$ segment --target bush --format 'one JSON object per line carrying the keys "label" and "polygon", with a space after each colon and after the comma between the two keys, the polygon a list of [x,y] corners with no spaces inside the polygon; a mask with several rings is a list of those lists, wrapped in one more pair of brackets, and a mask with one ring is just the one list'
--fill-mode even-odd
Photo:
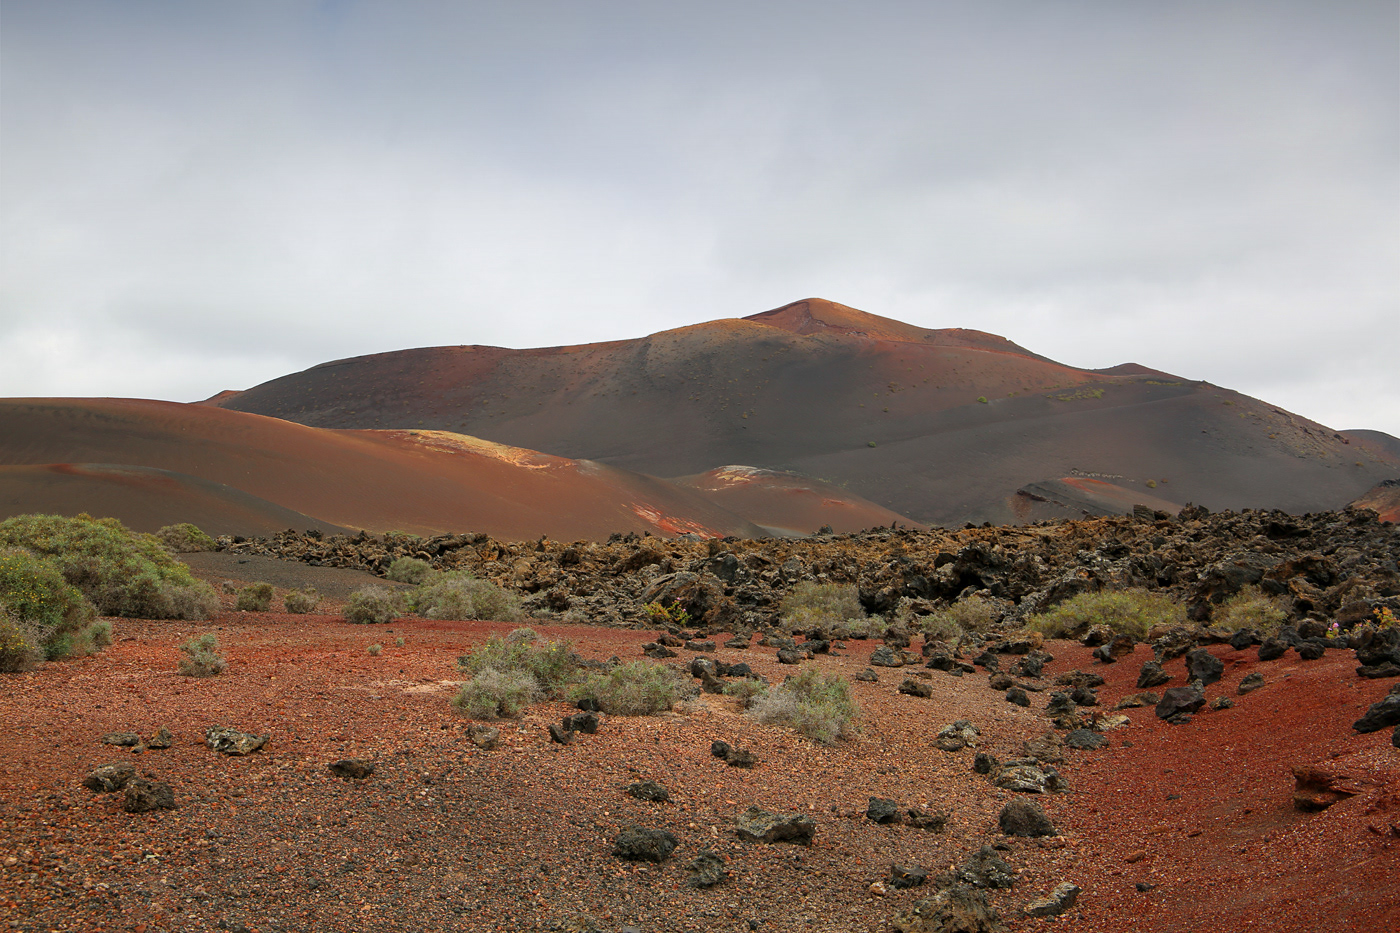
{"label": "bush", "polygon": [[780,626],[789,633],[807,632],[829,638],[837,626],[852,621],[864,619],[866,614],[860,604],[858,588],[854,585],[825,584],[803,581],[793,586],[782,600],[780,611]]}
{"label": "bush", "polygon": [[829,745],[853,732],[858,710],[852,700],[849,683],[839,675],[825,676],[812,667],[791,678],[755,701],[748,714],[758,722],[785,726],[819,743]]}
{"label": "bush", "polygon": [[477,579],[464,572],[450,572],[418,587],[412,594],[411,601],[415,611],[424,617],[441,620],[485,620],[515,622],[523,619],[524,615],[515,596],[492,582]]}
{"label": "bush", "polygon": [[385,573],[385,577],[392,581],[413,584],[421,584],[434,572],[430,563],[421,559],[410,557],[398,557],[391,562]]}
{"label": "bush", "polygon": [[1186,624],[1185,609],[1168,597],[1138,589],[1104,591],[1080,594],[1048,611],[1031,617],[1025,627],[1051,638],[1073,638],[1084,634],[1090,627],[1102,625],[1119,634],[1126,634],[1138,639],[1144,639],[1153,626],[1160,624]]}
{"label": "bush", "polygon": [[593,674],[569,691],[569,699],[575,700],[592,699],[604,713],[615,715],[647,715],[670,710],[681,693],[682,683],[677,674],[666,666],[648,661],[637,661],[618,665],[607,672]]}
{"label": "bush", "polygon": [[534,647],[538,637],[530,628],[515,629],[505,637],[493,636],[471,654],[459,658],[458,666],[469,674],[476,675],[488,669],[501,673],[520,672],[530,675],[543,692],[551,693],[574,676],[580,664],[567,641],[548,641],[541,647]]}
{"label": "bush", "polygon": [[177,553],[207,552],[217,550],[218,546],[215,540],[192,523],[180,523],[161,527],[154,535],[171,551]]}
{"label": "bush", "polygon": [[685,627],[690,625],[691,617],[687,610],[681,605],[674,603],[668,607],[654,600],[643,607],[648,616],[658,625],[669,627],[674,626]]}
{"label": "bush", "polygon": [[263,582],[256,582],[243,586],[238,590],[236,600],[236,609],[240,611],[251,611],[261,612],[269,610],[274,594],[274,589],[271,584]]}
{"label": "bush", "polygon": [[1229,630],[1252,629],[1264,635],[1274,635],[1292,614],[1286,603],[1279,599],[1265,595],[1256,587],[1246,587],[1215,609],[1213,613],[1213,622]]}
{"label": "bush", "polygon": [[315,587],[308,587],[304,590],[298,589],[289,590],[285,595],[283,602],[287,612],[295,614],[304,614],[313,612],[319,604],[321,598]]}
{"label": "bush", "polygon": [[200,579],[188,585],[171,585],[166,588],[166,595],[168,602],[168,613],[167,618],[183,620],[210,620],[220,608],[219,596],[211,585]]}
{"label": "bush", "polygon": [[96,519],[84,514],[71,518],[49,515],[17,515],[0,522],[0,547],[23,547],[54,562],[66,581],[79,589],[102,615],[161,619],[174,617],[174,589],[197,584],[188,567],[175,560],[155,535],[133,533],[114,518]]}
{"label": "bush", "polygon": [[98,653],[101,649],[110,645],[112,640],[112,627],[110,622],[103,620],[99,620],[70,635],[65,654],[82,657]]}
{"label": "bush", "polygon": [[988,634],[993,630],[1001,614],[995,605],[980,594],[973,594],[927,616],[919,624],[926,638],[947,641],[957,641],[967,633]]}
{"label": "bush", "polygon": [[500,671],[493,668],[484,668],[463,685],[450,702],[456,710],[477,719],[505,718],[517,718],[521,716],[525,708],[541,696],[540,684],[527,672],[522,670]]}
{"label": "bush", "polygon": [[345,606],[344,614],[347,621],[356,624],[375,624],[392,622],[402,612],[402,600],[399,594],[371,584],[354,592]]}
{"label": "bush", "polygon": [[751,707],[757,700],[768,692],[768,687],[762,682],[754,678],[743,678],[727,683],[723,689],[724,696],[740,700],[746,709]]}
{"label": "bush", "polygon": [[181,650],[187,656],[179,661],[179,673],[185,676],[198,677],[212,677],[222,672],[226,666],[226,662],[219,652],[219,646],[216,636],[212,633],[207,633],[197,638],[191,638],[181,646]]}
{"label": "bush", "polygon": [[31,627],[21,621],[4,605],[0,603],[0,672],[19,672],[32,669],[45,655],[40,640]]}
{"label": "bush", "polygon": [[[11,547],[0,549],[0,602],[17,624],[22,626],[35,641],[34,647],[42,654],[48,655],[61,644],[68,645],[72,635],[90,622],[95,616],[94,608],[85,596],[66,580],[55,562],[23,548]],[[52,656],[61,657],[68,653],[65,647]]]}
{"label": "bush", "polygon": [[376,643],[368,646],[367,651],[370,655],[376,657],[380,655],[382,651],[382,645]]}

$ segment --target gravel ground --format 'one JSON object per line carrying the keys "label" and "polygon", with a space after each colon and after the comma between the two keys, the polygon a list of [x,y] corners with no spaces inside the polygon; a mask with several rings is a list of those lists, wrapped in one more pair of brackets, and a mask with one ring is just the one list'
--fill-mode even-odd
{"label": "gravel ground", "polygon": [[[1103,751],[1065,753],[1070,792],[1040,799],[1062,834],[1044,841],[999,836],[997,812],[1012,795],[971,771],[974,749],[948,754],[932,746],[941,725],[967,718],[983,729],[982,748],[1005,759],[1046,730],[1045,693],[1033,694],[1031,710],[1009,705],[980,672],[962,678],[931,670],[932,698],[897,694],[906,671],[880,670],[880,683],[853,685],[864,716],[860,735],[831,749],[747,720],[730,700],[704,695],[663,717],[607,717],[598,733],[551,745],[545,726],[571,710],[560,701],[539,702],[522,720],[503,723],[500,748],[478,750],[449,706],[458,655],[509,625],[411,620],[375,627],[353,627],[337,617],[225,612],[208,624],[116,620],[117,642],[100,655],[6,677],[0,704],[0,834],[0,916],[18,930],[420,930],[875,931],[931,889],[871,892],[895,862],[941,871],[988,842],[1021,872],[1016,887],[990,897],[1012,929],[1127,930],[1386,929],[1397,925],[1397,839],[1374,809],[1400,790],[1400,764],[1387,731],[1358,737],[1348,725],[1390,685],[1354,677],[1350,652],[1331,652],[1320,662],[1261,662],[1221,645],[1227,675],[1208,695],[1230,695],[1242,674],[1259,669],[1270,685],[1183,726],[1168,726],[1141,708]],[[120,794],[95,794],[78,783],[95,766],[123,760],[174,788],[178,809],[135,815],[120,810]],[[1319,814],[1300,815],[1291,808],[1292,764],[1338,761],[1369,781],[1367,792]],[[732,818],[751,804],[812,815],[818,828],[811,847],[740,842]],[[546,637],[568,637],[585,657],[634,659],[652,633],[574,626],[535,626]],[[680,841],[674,856],[659,866],[621,861],[610,854],[614,835],[631,824],[670,830]],[[178,644],[206,630],[216,633],[230,662],[225,674],[200,681],[177,675]],[[863,816],[872,795],[951,815],[944,833],[874,824]],[[241,759],[215,754],[202,739],[212,723],[271,736],[263,750]],[[1085,888],[1076,906],[1058,920],[1022,920],[1020,909],[1066,879]],[[174,747],[135,754],[100,743],[108,731],[154,732],[163,725],[175,735]],[[685,887],[686,865],[704,849],[725,858],[728,880],[707,891]],[[1117,665],[1101,666],[1105,707],[1130,692],[1145,650]],[[874,642],[852,642],[847,650],[806,663],[850,677],[864,669]],[[791,670],[757,647],[716,653],[778,681]],[[1047,674],[1091,666],[1087,648],[1054,642]],[[750,750],[759,758],[753,771],[727,767],[708,750],[716,738]],[[377,771],[363,782],[336,778],[325,766],[345,756],[372,758]],[[668,787],[670,803],[634,801],[622,787],[645,778]]]}

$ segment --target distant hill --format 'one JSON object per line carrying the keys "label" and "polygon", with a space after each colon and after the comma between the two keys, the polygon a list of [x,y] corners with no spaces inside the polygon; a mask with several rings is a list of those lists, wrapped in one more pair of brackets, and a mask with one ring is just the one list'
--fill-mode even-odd
{"label": "distant hill", "polygon": [[[519,350],[470,345],[398,351],[327,363],[239,392],[222,393],[205,404],[324,428],[444,430],[653,476],[695,476],[732,464],[821,479],[828,487],[922,523],[1007,522],[1104,509],[1140,496],[1167,505],[1193,502],[1214,508],[1272,507],[1301,512],[1340,507],[1383,480],[1400,474],[1400,455],[1375,442],[1354,443],[1338,432],[1246,395],[1130,363],[1095,372],[1058,363],[995,335],[964,329],[927,330],[816,298],[742,318],[717,320],[635,339],[577,346]],[[1091,488],[1068,479],[1094,480],[1106,485]]]}

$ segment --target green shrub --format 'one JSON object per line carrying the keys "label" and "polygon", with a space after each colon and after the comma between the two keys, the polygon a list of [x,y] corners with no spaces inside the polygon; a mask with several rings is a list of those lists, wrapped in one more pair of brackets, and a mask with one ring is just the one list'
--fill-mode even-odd
{"label": "green shrub", "polygon": [[836,740],[852,733],[859,712],[851,696],[849,683],[839,675],[825,676],[814,668],[809,668],[780,685],[755,701],[748,714],[759,722],[785,726],[821,744],[834,744]]}
{"label": "green shrub", "polygon": [[936,640],[957,641],[967,633],[987,634],[993,631],[1000,614],[996,606],[981,594],[973,594],[924,617],[919,625],[926,638]]}
{"label": "green shrub", "polygon": [[181,646],[181,650],[187,656],[179,661],[179,673],[185,676],[196,677],[212,677],[222,672],[226,667],[226,661],[219,652],[219,646],[216,636],[211,632],[195,638],[191,638]]}
{"label": "green shrub", "polygon": [[397,637],[395,640],[395,647],[402,648],[405,646],[405,639],[401,637]]}
{"label": "green shrub", "polygon": [[181,523],[161,527],[154,535],[173,553],[207,552],[217,550],[218,546],[215,540],[192,523]]}
{"label": "green shrub", "polygon": [[236,599],[236,609],[240,611],[250,611],[263,612],[269,610],[274,594],[274,589],[271,584],[263,582],[256,582],[241,587],[238,591]]}
{"label": "green shrub", "polygon": [[780,608],[780,625],[786,632],[809,632],[829,638],[838,625],[866,618],[859,601],[859,592],[857,586],[846,584],[820,584],[804,580],[793,586],[783,599]]}
{"label": "green shrub", "polygon": [[502,674],[517,671],[531,676],[543,692],[552,693],[576,674],[579,663],[567,641],[550,641],[536,648],[537,635],[530,628],[515,629],[505,637],[493,636],[472,653],[459,658],[459,668],[474,676],[489,668]]}
{"label": "green shrub", "polygon": [[84,514],[71,518],[49,515],[17,515],[0,522],[0,547],[23,547],[52,561],[70,584],[82,591],[101,615],[158,619],[174,617],[174,590],[197,584],[188,567],[175,560],[155,535],[133,533],[114,518],[95,519]]}
{"label": "green shrub", "polygon": [[402,600],[400,594],[373,585],[362,588],[353,593],[347,603],[344,612],[346,620],[355,624],[380,624],[394,621],[402,611]]}
{"label": "green shrub", "polygon": [[464,572],[449,572],[418,587],[412,594],[411,601],[414,611],[427,618],[442,620],[485,620],[514,622],[525,618],[516,596],[491,582],[477,579]]}
{"label": "green shrub", "polygon": [[1258,587],[1246,587],[1215,609],[1213,613],[1213,622],[1229,630],[1252,629],[1264,635],[1275,635],[1291,614],[1289,607],[1282,600],[1263,594]]}
{"label": "green shrub", "polygon": [[190,585],[168,585],[165,589],[165,595],[168,605],[166,618],[184,620],[210,620],[219,609],[220,605],[218,594],[210,584],[201,580],[194,580]]}
{"label": "green shrub", "polygon": [[283,603],[287,612],[295,614],[305,614],[313,612],[319,604],[321,597],[315,588],[309,586],[304,589],[294,589],[287,592],[284,597]]}
{"label": "green shrub", "polygon": [[[56,562],[19,547],[0,548],[0,601],[17,623],[23,625],[45,655],[56,641],[68,638],[90,622],[95,616],[94,608],[85,596],[65,579]],[[64,651],[55,656],[61,657],[68,652]]]}
{"label": "green shrub", "polygon": [[689,625],[691,621],[690,615],[686,609],[680,605],[674,603],[668,607],[654,600],[643,607],[648,616],[659,625],[685,627]]}
{"label": "green shrub", "polygon": [[644,660],[615,666],[606,673],[593,673],[569,691],[569,699],[576,701],[586,699],[594,700],[603,712],[613,715],[647,715],[670,710],[681,694],[682,682],[676,673],[664,665]]}
{"label": "green shrub", "polygon": [[101,649],[110,645],[112,640],[112,628],[111,623],[105,620],[98,620],[70,635],[66,653],[74,656],[83,657],[98,653]]}
{"label": "green shrub", "polygon": [[461,686],[450,702],[459,712],[477,719],[518,718],[529,704],[540,698],[541,692],[538,682],[527,672],[522,670],[500,671],[493,668],[484,668]]}
{"label": "green shrub", "polygon": [[398,557],[391,562],[385,573],[385,577],[392,581],[419,585],[434,573],[430,563],[421,559],[410,557]]}
{"label": "green shrub", "polygon": [[727,683],[723,689],[724,696],[740,700],[746,709],[751,707],[757,700],[768,692],[768,686],[756,678],[743,678]]}
{"label": "green shrub", "polygon": [[1185,608],[1165,596],[1139,589],[1119,591],[1104,591],[1080,594],[1043,613],[1038,614],[1027,620],[1026,627],[1051,638],[1073,638],[1082,635],[1091,627],[1102,625],[1119,634],[1126,634],[1138,639],[1145,638],[1153,626],[1160,624],[1186,624]]}
{"label": "green shrub", "polygon": [[368,646],[367,651],[370,655],[376,657],[380,655],[382,651],[382,645],[376,643]]}
{"label": "green shrub", "polygon": [[31,627],[21,621],[4,605],[0,603],[0,672],[19,672],[32,669],[45,655],[40,640]]}

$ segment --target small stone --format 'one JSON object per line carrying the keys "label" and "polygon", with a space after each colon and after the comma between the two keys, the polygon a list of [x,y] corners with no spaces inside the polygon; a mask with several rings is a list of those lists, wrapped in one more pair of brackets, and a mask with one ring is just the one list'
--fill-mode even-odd
{"label": "small stone", "polygon": [[599,728],[600,720],[596,712],[589,711],[580,713],[567,717],[561,722],[561,726],[570,731],[581,732],[587,734],[596,734]]}
{"label": "small stone", "polygon": [[687,867],[689,874],[685,882],[688,887],[697,888],[708,888],[718,885],[727,878],[728,873],[725,867],[725,861],[721,856],[708,850],[702,850],[695,859],[691,861]]}
{"label": "small stone", "polygon": [[1280,639],[1271,637],[1264,640],[1258,650],[1258,660],[1263,661],[1269,661],[1278,659],[1287,651],[1289,643]]}
{"label": "small stone", "polygon": [[660,863],[666,860],[680,843],[677,837],[668,831],[633,826],[623,830],[614,840],[613,855],[622,859]]}
{"label": "small stone", "polygon": [[122,808],[129,813],[140,813],[163,809],[174,809],[176,805],[171,787],[165,783],[151,781],[141,778],[134,778],[124,786],[125,797]]}
{"label": "small stone", "polygon": [[1163,685],[1171,680],[1171,676],[1164,671],[1159,663],[1153,660],[1148,660],[1142,666],[1136,684],[1137,689],[1142,690]]}
{"label": "small stone", "polygon": [[900,807],[894,800],[872,797],[867,805],[866,817],[877,824],[891,824],[901,822],[902,816]]}
{"label": "small stone", "polygon": [[996,910],[987,903],[985,896],[980,890],[962,885],[954,885],[916,903],[892,918],[892,929],[898,933],[993,933],[1005,929]]}
{"label": "small stone", "polygon": [[984,775],[1000,770],[1000,763],[993,755],[983,752],[976,753],[973,763],[973,772]]}
{"label": "small stone", "polygon": [[784,813],[767,811],[755,806],[751,806],[736,818],[736,828],[739,838],[748,841],[772,843],[781,842],[790,842],[803,845],[810,845],[815,834],[815,823],[810,816],[799,813]]}
{"label": "small stone", "polygon": [[1219,696],[1209,704],[1212,710],[1219,711],[1231,708],[1235,705],[1233,700],[1224,696]]}
{"label": "small stone", "polygon": [[1361,733],[1369,733],[1400,724],[1400,694],[1389,694],[1385,697],[1371,706],[1363,716],[1354,723],[1352,728]]}
{"label": "small stone", "polygon": [[563,745],[567,745],[573,742],[576,733],[572,730],[568,729],[557,723],[550,723],[548,726],[548,732],[552,742]]}
{"label": "small stone", "polygon": [[879,680],[878,676],[871,668],[867,668],[852,677],[854,681],[873,683]]}
{"label": "small stone", "polygon": [[876,666],[896,668],[904,666],[904,661],[894,649],[887,645],[881,645],[872,652],[869,663],[872,666]]}
{"label": "small stone", "polygon": [[91,790],[99,792],[111,792],[122,789],[136,776],[135,767],[129,763],[114,763],[94,769],[82,781],[83,786]]}
{"label": "small stone", "polygon": [[1006,691],[1005,698],[1008,703],[1028,708],[1030,705],[1030,700],[1026,691],[1018,686],[1013,686]]}
{"label": "small stone", "polygon": [[889,886],[901,890],[916,887],[925,883],[928,873],[924,868],[917,866],[910,866],[892,865],[889,881]]}
{"label": "small stone", "polygon": [[1216,658],[1205,648],[1198,648],[1188,652],[1186,656],[1186,667],[1190,679],[1200,680],[1203,686],[1208,686],[1220,680],[1223,674],[1224,666],[1223,662]]}
{"label": "small stone", "polygon": [[1122,698],[1114,705],[1114,710],[1118,710],[1148,706],[1155,706],[1161,699],[1160,695],[1151,691],[1142,691]]}
{"label": "small stone", "polygon": [[887,887],[881,882],[878,881],[871,884],[868,889],[871,894],[878,896],[885,896],[887,893]]}
{"label": "small stone", "polygon": [[173,744],[173,736],[167,728],[162,726],[157,732],[145,745],[151,749],[169,749]]}
{"label": "small stone", "polygon": [[1065,744],[1072,748],[1083,750],[1096,750],[1108,744],[1108,739],[1102,735],[1094,731],[1086,729],[1078,729],[1070,732],[1065,736]]}
{"label": "small stone", "polygon": [[329,770],[338,777],[353,779],[365,779],[374,773],[375,767],[374,763],[367,759],[349,758],[333,762],[328,765]]}
{"label": "small stone", "polygon": [[1188,714],[1198,711],[1206,702],[1203,690],[1196,686],[1190,686],[1170,688],[1165,691],[1162,698],[1156,706],[1155,711],[1158,718],[1171,721],[1173,717],[1183,713]]}
{"label": "small stone", "polygon": [[665,787],[653,781],[645,780],[627,785],[626,791],[629,795],[637,799],[652,802],[669,802],[669,793]]}
{"label": "small stone", "polygon": [[1028,904],[1024,911],[1028,917],[1042,917],[1057,916],[1073,906],[1081,889],[1072,883],[1066,882],[1058,885],[1048,897]]}
{"label": "small stone", "polygon": [[1263,676],[1260,672],[1255,671],[1248,674],[1243,678],[1238,686],[1237,691],[1237,695],[1244,695],[1265,685],[1265,680]]}
{"label": "small stone", "polygon": [[933,690],[930,684],[911,678],[906,678],[898,688],[898,692],[902,694],[923,698],[931,697]]}
{"label": "small stone", "polygon": [[1028,837],[1053,836],[1058,834],[1052,823],[1038,804],[1025,798],[1016,798],[1007,803],[999,815],[999,826],[1004,835]]}
{"label": "small stone", "polygon": [[499,728],[473,722],[466,730],[469,741],[477,747],[483,750],[493,750],[498,746],[500,733]]}
{"label": "small stone", "polygon": [[206,745],[218,752],[232,756],[244,756],[255,752],[263,748],[270,736],[257,736],[230,728],[215,725],[206,730]]}
{"label": "small stone", "polygon": [[137,733],[131,732],[114,732],[103,735],[102,742],[105,744],[114,745],[120,747],[131,747],[140,745],[140,737]]}

